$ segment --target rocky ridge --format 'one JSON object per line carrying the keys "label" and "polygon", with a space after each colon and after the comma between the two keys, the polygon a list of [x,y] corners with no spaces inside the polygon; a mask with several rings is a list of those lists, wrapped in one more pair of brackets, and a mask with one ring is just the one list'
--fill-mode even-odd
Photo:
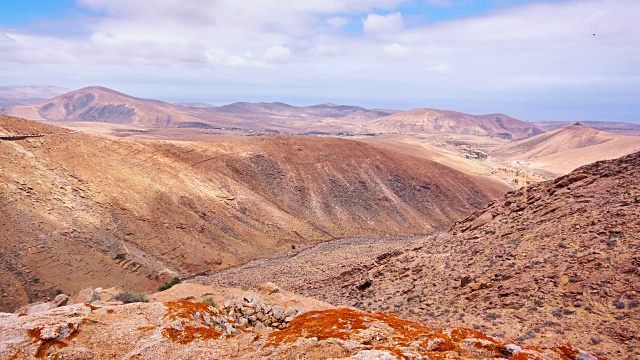
{"label": "rocky ridge", "polygon": [[[501,339],[515,339],[524,344],[535,346],[567,342],[614,359],[632,359],[640,355],[640,256],[640,181],[637,170],[640,166],[640,152],[614,160],[602,161],[579,168],[565,176],[512,192],[453,226],[448,232],[383,245],[373,242],[324,244],[286,260],[258,263],[195,280],[205,283],[229,286],[247,287],[264,277],[275,279],[283,288],[339,305],[349,305],[360,309],[389,312],[438,328],[463,326],[474,328]],[[332,263],[331,269],[323,269],[321,263]]]}
{"label": "rocky ridge", "polygon": [[[397,236],[427,233],[444,227],[478,209],[504,190],[434,162],[375,148],[369,145],[340,139],[284,136],[256,137],[222,141],[196,142],[132,141],[75,133],[12,141],[0,140],[0,157],[3,167],[0,178],[0,277],[7,280],[0,285],[0,310],[12,311],[28,302],[40,301],[56,291],[75,292],[87,286],[118,287],[140,291],[156,289],[176,276],[182,278],[214,271],[244,263],[256,258],[296,252],[305,247],[336,238],[386,234]],[[0,115],[0,131],[7,133],[58,133],[61,128]]]}
{"label": "rocky ridge", "polygon": [[[560,345],[545,347],[529,347],[501,342],[474,330],[461,328],[437,330],[387,314],[365,312],[348,308],[312,309],[293,316],[284,330],[262,329],[258,326],[246,327],[235,319],[224,315],[219,307],[192,299],[175,299],[161,302],[125,304],[84,303],[69,305],[27,315],[0,313],[0,356],[9,359],[39,359],[46,358],[69,359],[119,358],[128,359],[155,359],[160,358],[183,359],[215,358],[238,359],[424,359],[474,359],[491,358],[520,360],[525,359],[596,360],[599,358],[568,345]],[[208,288],[213,293],[218,293],[221,289]]]}

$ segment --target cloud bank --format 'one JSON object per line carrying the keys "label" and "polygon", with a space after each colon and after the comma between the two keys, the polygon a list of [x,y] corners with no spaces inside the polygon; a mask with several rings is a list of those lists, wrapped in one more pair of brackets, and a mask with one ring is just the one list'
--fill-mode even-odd
{"label": "cloud bank", "polygon": [[[414,21],[416,16],[404,12],[404,7],[417,2],[396,0],[304,1],[287,4],[273,0],[254,1],[208,0],[151,2],[140,0],[78,0],[78,6],[92,14],[71,20],[80,31],[65,33],[62,29],[71,25],[61,21],[53,32],[40,31],[38,26],[15,28],[0,27],[0,84],[50,84],[73,87],[95,84],[110,86],[135,95],[168,99],[197,99],[223,102],[227,100],[276,100],[304,103],[328,101],[347,102],[379,107],[442,107],[477,113],[504,112],[525,119],[582,120],[640,120],[640,111],[634,100],[640,93],[640,24],[633,15],[640,12],[640,2],[629,0],[582,0],[533,4],[503,8],[478,15],[437,22]],[[432,13],[455,6],[455,2],[444,0],[420,0]]]}

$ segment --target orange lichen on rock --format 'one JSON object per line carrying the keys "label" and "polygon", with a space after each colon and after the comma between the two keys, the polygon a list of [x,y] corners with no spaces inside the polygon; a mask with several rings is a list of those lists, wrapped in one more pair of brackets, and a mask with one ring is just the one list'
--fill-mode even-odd
{"label": "orange lichen on rock", "polygon": [[[65,334],[62,333],[62,328],[58,328],[55,332],[46,333],[47,327],[35,327],[31,329],[27,329],[27,334],[35,343],[39,342],[39,345],[34,356],[35,358],[40,359],[45,358],[49,349],[53,346],[60,348],[68,347],[68,344],[61,339],[72,339],[78,335],[77,325],[72,323],[66,325],[69,331]],[[58,324],[63,326],[66,324]]]}
{"label": "orange lichen on rock", "polygon": [[286,329],[273,333],[269,335],[270,345],[277,345],[283,343],[290,343],[295,342],[299,337],[314,338],[321,340],[332,338],[344,340],[348,340],[355,330],[362,330],[367,328],[365,323],[368,319],[363,313],[352,309],[341,308],[322,311],[311,311],[300,315],[290,322]]}
{"label": "orange lichen on rock", "polygon": [[190,343],[197,339],[204,340],[218,339],[222,334],[216,330],[206,327],[202,327],[186,326],[181,330],[170,327],[164,328],[162,331],[162,335],[167,338],[176,343],[185,344]]}
{"label": "orange lichen on rock", "polygon": [[156,326],[141,326],[136,329],[138,331],[151,331],[156,329],[158,327]]}
{"label": "orange lichen on rock", "polygon": [[[502,355],[506,352],[504,344],[492,339],[477,331],[469,329],[435,330],[418,323],[401,319],[396,316],[382,313],[368,313],[350,309],[341,308],[321,311],[313,311],[302,314],[295,318],[285,330],[270,334],[268,346],[277,346],[281,344],[292,343],[302,337],[320,340],[333,339],[357,341],[376,350],[385,350],[400,358],[409,358],[403,353],[402,348],[411,348],[425,354],[429,354],[430,358],[443,358],[452,354],[461,352],[461,344],[469,341],[469,349],[474,348],[485,353]],[[377,337],[376,332],[391,334],[390,336]],[[359,330],[373,330],[374,333],[365,334]]]}
{"label": "orange lichen on rock", "polygon": [[93,311],[94,310],[100,309],[102,307],[92,305],[88,303],[85,303],[84,305],[89,308]]}
{"label": "orange lichen on rock", "polygon": [[215,315],[209,305],[202,303],[198,303],[185,300],[178,300],[176,301],[165,302],[164,304],[167,309],[167,311],[164,317],[173,320],[183,319],[187,319],[194,320],[194,314],[198,312],[202,314],[208,314],[212,316]]}
{"label": "orange lichen on rock", "polygon": [[311,311],[300,315],[293,320],[286,329],[270,334],[266,347],[277,347],[282,351],[286,351],[288,345],[304,338],[320,341],[332,339],[352,342],[373,350],[385,351],[399,359],[410,359],[419,355],[434,360],[457,359],[504,358],[521,360],[548,359],[576,360],[581,351],[568,345],[563,345],[552,348],[517,347],[513,348],[478,331],[472,329],[458,328],[435,330],[415,322],[404,320],[396,316],[382,313],[369,313],[351,309],[341,308],[321,311]]}

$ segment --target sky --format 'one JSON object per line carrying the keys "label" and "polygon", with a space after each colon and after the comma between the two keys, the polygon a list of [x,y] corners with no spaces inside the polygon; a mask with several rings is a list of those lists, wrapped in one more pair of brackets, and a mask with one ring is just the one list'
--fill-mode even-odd
{"label": "sky", "polygon": [[134,96],[171,101],[202,101],[217,105],[238,101],[279,101],[300,105],[330,102],[378,108],[407,109],[425,107],[455,110],[474,114],[503,113],[525,120],[604,121],[640,121],[640,20],[640,0],[317,0],[284,2],[269,0],[0,0],[0,85],[55,85],[73,89],[94,85],[106,86]]}

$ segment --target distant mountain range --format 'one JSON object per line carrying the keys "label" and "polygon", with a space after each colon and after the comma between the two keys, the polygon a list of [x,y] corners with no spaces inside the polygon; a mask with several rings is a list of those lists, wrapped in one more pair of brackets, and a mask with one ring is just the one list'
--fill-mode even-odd
{"label": "distant mountain range", "polygon": [[[491,136],[514,140],[522,139],[572,124],[568,122],[552,121],[537,121],[525,122],[503,114],[474,115],[448,110],[421,108],[406,111],[387,109],[369,109],[362,107],[329,103],[307,106],[295,106],[280,102],[264,103],[238,102],[221,106],[200,102],[185,102],[173,104],[156,100],[138,98],[103,87],[93,86],[73,91],[55,86],[9,86],[0,88],[0,113],[34,120],[54,122],[100,122],[104,124],[124,124],[139,128],[229,128],[248,131],[291,134],[304,133],[393,133],[410,135],[446,133]],[[595,129],[629,135],[640,135],[640,124],[604,122],[584,122]]]}
{"label": "distant mountain range", "polygon": [[279,102],[267,103],[240,102],[217,107],[204,103],[191,103],[171,104],[160,101],[133,97],[107,88],[94,86],[61,94],[49,99],[14,105],[3,110],[4,114],[35,120],[59,122],[97,122],[129,125],[142,128],[175,127],[216,128],[235,128],[250,131],[264,131],[272,133],[294,133],[309,132],[332,133],[453,133],[496,136],[512,139],[518,139],[544,132],[534,125],[502,114],[482,115],[471,115],[453,111],[432,109],[417,109],[406,111],[379,109],[369,109],[357,106],[340,105],[329,103],[300,107]]}

